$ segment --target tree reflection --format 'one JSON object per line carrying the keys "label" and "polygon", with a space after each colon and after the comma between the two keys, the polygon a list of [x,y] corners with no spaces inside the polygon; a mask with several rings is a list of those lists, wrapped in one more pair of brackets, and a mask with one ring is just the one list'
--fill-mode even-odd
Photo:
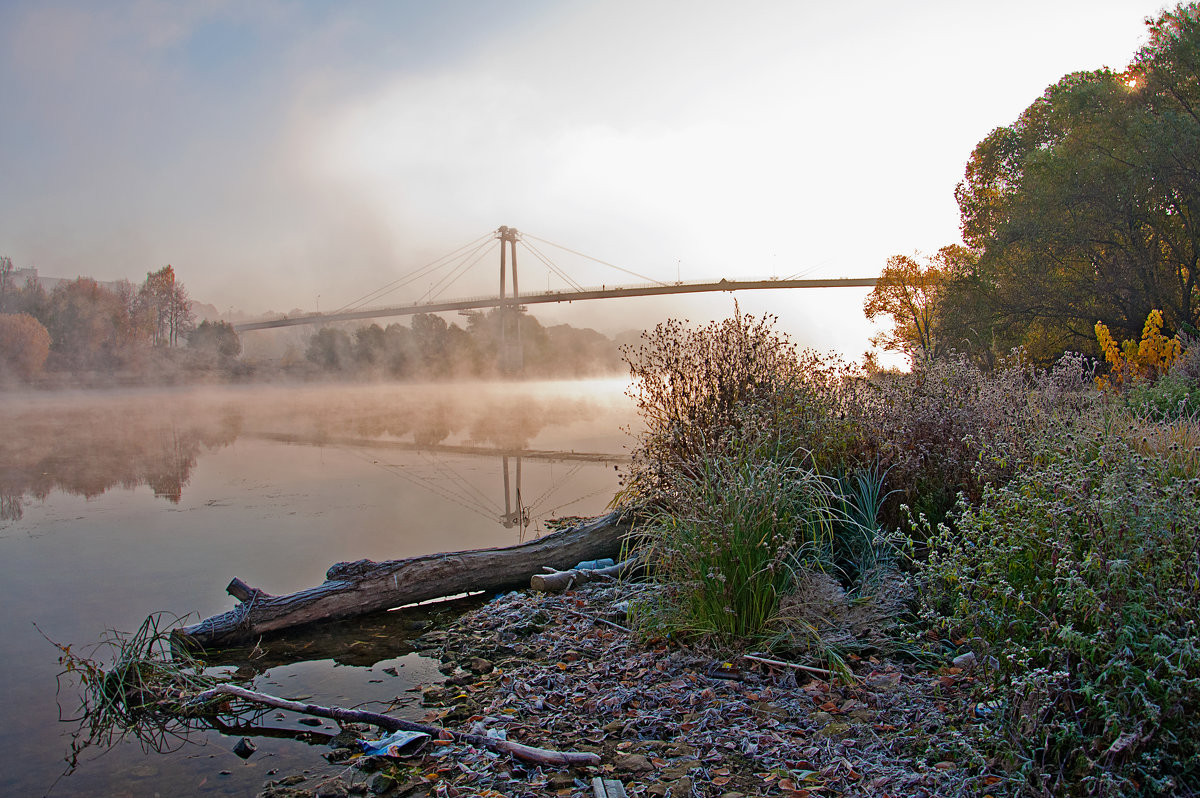
{"label": "tree reflection", "polygon": [[231,444],[240,432],[241,417],[235,414],[199,412],[187,402],[168,408],[148,406],[137,401],[69,406],[59,403],[6,415],[6,433],[0,443],[0,520],[13,521],[22,519],[25,501],[46,499],[54,490],[91,499],[117,487],[129,489],[148,484],[157,496],[177,504],[201,453]]}

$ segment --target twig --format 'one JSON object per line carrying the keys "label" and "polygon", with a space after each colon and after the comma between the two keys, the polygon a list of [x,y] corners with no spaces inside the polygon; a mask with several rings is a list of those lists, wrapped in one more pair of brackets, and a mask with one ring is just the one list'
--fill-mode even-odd
{"label": "twig", "polygon": [[595,616],[589,615],[585,613],[564,607],[562,609],[568,613],[584,619],[590,620],[594,622],[603,624],[627,633],[633,634],[633,630],[629,628],[608,620]]}
{"label": "twig", "polygon": [[749,660],[776,667],[782,667],[800,670],[829,678],[832,678],[834,674],[828,670],[805,665],[767,658],[751,654],[742,654],[743,658]]}
{"label": "twig", "polygon": [[190,701],[190,705],[199,707],[209,703],[220,696],[229,696],[253,703],[313,716],[323,717],[339,721],[367,723],[389,731],[405,730],[423,732],[435,739],[447,739],[491,749],[534,764],[572,767],[586,765],[598,765],[601,760],[597,754],[586,752],[559,752],[477,734],[454,731],[401,719],[379,713],[297,702],[231,685],[224,684],[202,692]]}

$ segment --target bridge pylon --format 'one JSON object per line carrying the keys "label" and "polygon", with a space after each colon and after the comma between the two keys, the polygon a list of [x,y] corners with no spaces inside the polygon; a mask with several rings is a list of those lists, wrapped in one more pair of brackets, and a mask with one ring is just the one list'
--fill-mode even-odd
{"label": "bridge pylon", "polygon": [[[495,232],[495,237],[501,241],[500,252],[500,303],[499,307],[500,337],[498,357],[501,373],[512,374],[523,371],[523,346],[520,331],[520,318],[522,310],[517,300],[519,294],[516,245],[520,235],[516,228],[501,225]],[[508,270],[507,255],[511,250],[512,302],[507,302],[506,287],[506,278]]]}

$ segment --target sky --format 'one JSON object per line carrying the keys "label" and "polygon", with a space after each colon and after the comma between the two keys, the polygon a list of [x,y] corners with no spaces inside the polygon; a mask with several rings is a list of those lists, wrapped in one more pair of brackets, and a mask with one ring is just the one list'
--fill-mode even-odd
{"label": "sky", "polygon": [[[242,313],[338,308],[504,225],[660,281],[877,275],[891,254],[931,253],[961,239],[954,191],[976,142],[1016,117],[1064,73],[1106,67],[1123,69],[1146,39],[1143,21],[1165,5],[1141,0],[1047,0],[818,3],[801,0],[566,0],[337,2],[206,0],[3,0],[0,8],[0,253],[47,276],[140,280],[169,263],[195,300]],[[742,312],[775,314],[778,326],[801,344],[858,358],[874,330],[860,311],[867,288],[745,292],[736,296]],[[616,332],[676,317],[699,323],[734,312],[731,294],[534,306],[539,320]],[[584,286],[642,281],[537,242],[536,246]],[[493,254],[448,289],[443,298],[497,292],[498,256]],[[560,279],[520,250],[522,290],[566,288]],[[379,301],[386,304],[419,300],[433,287],[419,280]]]}

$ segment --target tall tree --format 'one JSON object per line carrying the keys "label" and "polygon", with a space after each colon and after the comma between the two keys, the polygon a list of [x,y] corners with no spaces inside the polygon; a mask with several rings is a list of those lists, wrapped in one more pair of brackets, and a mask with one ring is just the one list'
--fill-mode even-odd
{"label": "tall tree", "polygon": [[153,345],[175,347],[194,325],[194,316],[192,312],[192,304],[182,283],[177,282],[173,267],[168,265],[157,271],[148,274],[138,293],[138,306],[150,325]]}
{"label": "tall tree", "polygon": [[872,343],[886,350],[904,353],[914,362],[931,359],[939,354],[943,347],[937,323],[943,286],[952,270],[971,259],[970,252],[961,246],[949,245],[921,264],[917,258],[898,254],[889,259],[875,287],[864,302],[864,312],[869,320],[885,315],[891,318],[892,327],[873,338]]}
{"label": "tall tree", "polygon": [[1014,124],[995,130],[976,147],[957,191],[965,243],[982,254],[950,293],[976,308],[971,324],[1004,347],[1023,343],[1045,357],[1066,347],[1094,349],[1093,327],[1098,319],[1124,337],[1135,337],[1151,308],[1162,308],[1169,327],[1197,326],[1200,305],[1200,116],[1200,59],[1200,15],[1194,2],[1150,22],[1151,38],[1125,73],[1106,70],[1068,74],[1031,105]]}
{"label": "tall tree", "polygon": [[45,324],[52,338],[51,349],[56,366],[71,369],[109,368],[119,363],[129,341],[130,321],[126,306],[120,297],[89,278],[80,278],[57,285],[48,298]]}

